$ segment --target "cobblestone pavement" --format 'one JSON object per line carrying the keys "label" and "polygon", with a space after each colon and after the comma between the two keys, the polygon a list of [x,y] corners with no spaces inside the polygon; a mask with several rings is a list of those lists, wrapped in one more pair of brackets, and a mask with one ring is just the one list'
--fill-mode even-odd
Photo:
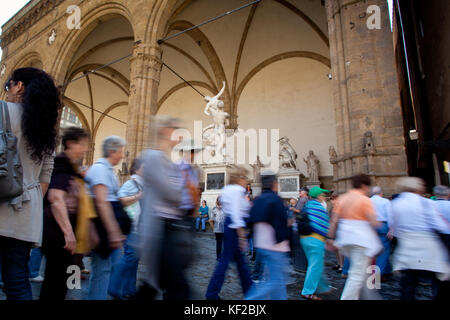
{"label": "cobblestone pavement", "polygon": [[[208,232],[204,233],[196,233],[194,240],[194,259],[187,271],[187,275],[191,285],[193,300],[203,300],[211,276],[214,270],[216,264],[215,253],[215,240],[213,234]],[[229,269],[220,295],[223,300],[239,300],[243,299],[243,295],[240,284],[236,266],[232,263]],[[332,268],[335,263],[335,254],[327,252],[325,266],[325,275],[330,284],[338,289],[332,296],[324,296],[323,298],[327,300],[338,300],[341,294],[345,281],[340,274],[336,273]],[[288,300],[303,300],[300,295],[304,280],[305,274],[293,270],[292,265],[290,268],[288,286]],[[400,288],[398,279],[395,278],[381,285],[381,290],[379,290],[380,298],[388,300],[395,300],[399,299]],[[89,281],[87,279],[82,281],[80,290],[70,290],[67,296],[67,300],[81,300],[86,299]],[[431,286],[426,286],[420,285],[417,290],[416,298],[420,300],[427,300],[431,298]],[[33,298],[38,300],[41,285],[40,283],[32,283]],[[143,267],[140,265],[138,273],[138,282],[143,273]],[[90,258],[86,257],[84,261],[87,268],[89,269],[90,263]],[[0,301],[5,299],[4,293],[0,290]],[[253,268],[253,264],[250,260],[250,267]],[[43,276],[43,267],[40,272]]]}

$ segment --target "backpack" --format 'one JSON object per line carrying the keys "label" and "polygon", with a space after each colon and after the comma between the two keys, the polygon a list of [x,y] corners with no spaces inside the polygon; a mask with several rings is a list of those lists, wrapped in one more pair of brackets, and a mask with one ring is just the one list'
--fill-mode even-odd
{"label": "backpack", "polygon": [[18,150],[17,149],[17,138],[12,133],[8,107],[5,101],[0,101],[0,203],[3,202],[9,201],[19,196],[23,193],[23,172]]}
{"label": "backpack", "polygon": [[313,231],[310,225],[310,221],[307,212],[303,211],[301,211],[297,216],[296,218],[298,233],[303,236],[309,235],[314,232]]}

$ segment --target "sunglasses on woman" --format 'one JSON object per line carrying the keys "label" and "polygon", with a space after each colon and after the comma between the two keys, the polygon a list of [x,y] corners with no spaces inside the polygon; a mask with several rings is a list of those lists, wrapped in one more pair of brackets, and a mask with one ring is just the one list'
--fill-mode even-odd
{"label": "sunglasses on woman", "polygon": [[5,82],[4,87],[4,89],[7,93],[11,87],[11,82],[15,83],[14,82],[14,81],[11,80],[13,79],[9,79],[9,80]]}

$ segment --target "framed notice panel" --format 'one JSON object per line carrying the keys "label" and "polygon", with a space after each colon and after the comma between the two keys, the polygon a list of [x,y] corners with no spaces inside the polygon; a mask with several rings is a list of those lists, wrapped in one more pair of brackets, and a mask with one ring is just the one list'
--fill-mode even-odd
{"label": "framed notice panel", "polygon": [[221,190],[225,185],[225,173],[223,172],[221,173],[207,173],[206,184],[206,190]]}
{"label": "framed notice panel", "polygon": [[298,197],[298,193],[300,186],[300,180],[298,175],[288,175],[286,176],[280,176],[278,177],[279,187],[279,191],[278,193],[281,198],[286,199]]}
{"label": "framed notice panel", "polygon": [[284,178],[280,178],[279,180],[280,186],[280,192],[298,192],[299,188],[298,183],[298,178],[296,177],[288,177]]}

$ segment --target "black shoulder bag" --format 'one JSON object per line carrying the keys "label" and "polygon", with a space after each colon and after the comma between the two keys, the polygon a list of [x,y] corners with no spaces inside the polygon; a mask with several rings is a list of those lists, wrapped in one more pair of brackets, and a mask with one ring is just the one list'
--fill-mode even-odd
{"label": "black shoulder bag", "polygon": [[[99,214],[96,218],[92,219],[97,231],[99,238],[99,243],[95,251],[100,255],[105,258],[114,250],[110,248],[109,243],[107,232]],[[132,225],[132,222],[126,211],[124,209],[122,203],[118,201],[109,202],[111,205],[117,222],[123,234],[126,235],[130,234]],[[96,204],[95,206],[96,212],[100,212]]]}
{"label": "black shoulder bag", "polygon": [[307,212],[303,211],[302,211],[297,215],[296,219],[298,231],[299,234],[303,236],[309,235],[313,233],[313,231],[310,225],[310,221]]}
{"label": "black shoulder bag", "polygon": [[17,138],[12,133],[8,107],[5,101],[0,101],[0,202],[9,201],[19,196],[23,193],[23,172],[18,150],[17,145]]}

